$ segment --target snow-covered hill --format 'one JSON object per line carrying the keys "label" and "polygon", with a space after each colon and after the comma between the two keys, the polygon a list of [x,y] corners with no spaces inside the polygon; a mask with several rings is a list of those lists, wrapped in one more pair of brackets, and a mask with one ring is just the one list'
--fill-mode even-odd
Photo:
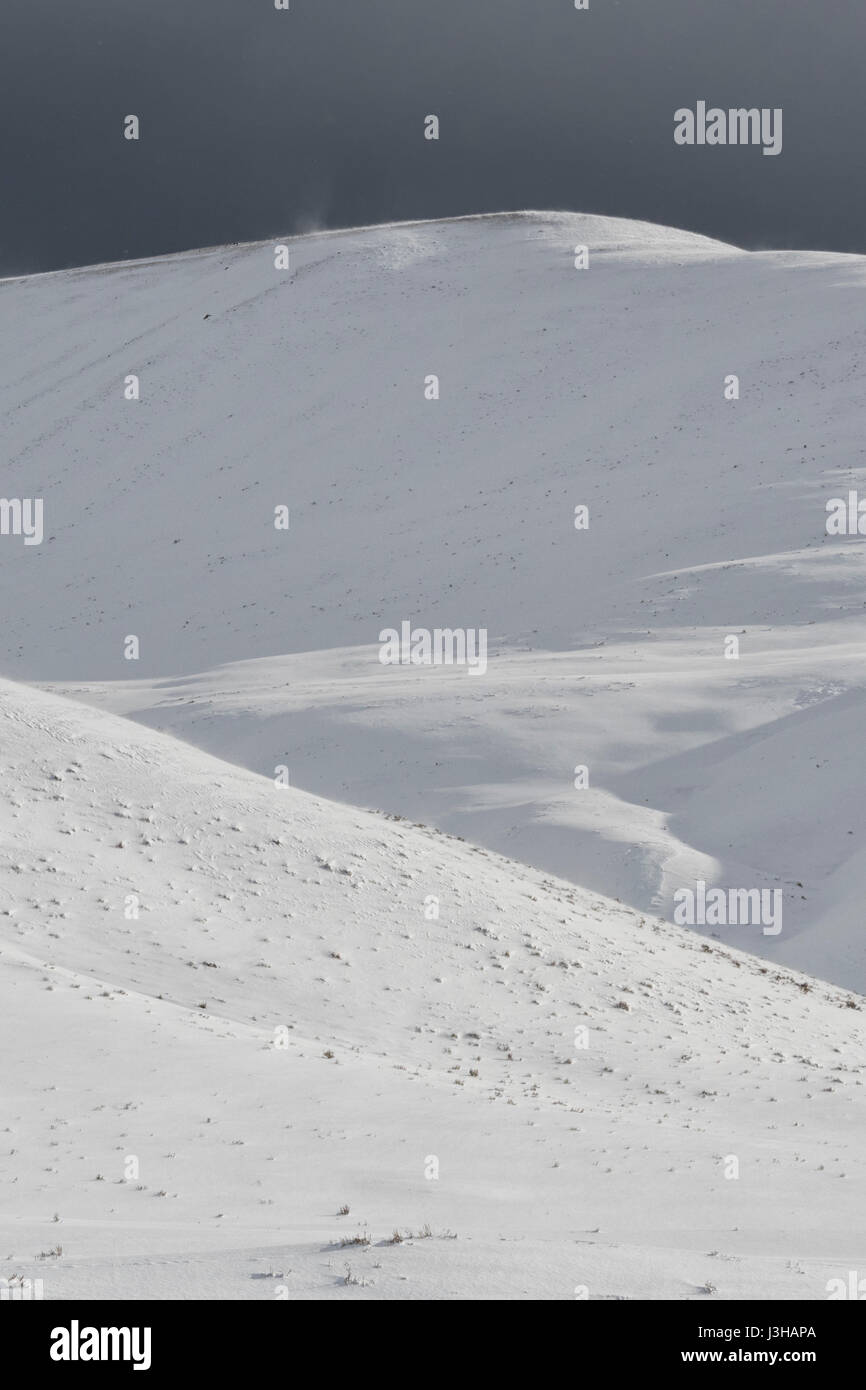
{"label": "snow-covered hill", "polygon": [[[750,927],[717,929],[723,940],[865,991],[859,810],[866,778],[862,724],[865,581],[863,538],[825,534],[826,502],[863,483],[864,259],[819,253],[747,253],[672,229],[573,214],[522,214],[314,235],[289,242],[290,270],[275,269],[273,242],[3,283],[0,344],[10,364],[0,394],[5,495],[44,498],[46,538],[39,547],[0,537],[5,604],[0,669],[137,717],[264,774],[287,762],[294,784],[344,801],[406,814],[668,918],[676,889],[700,879],[725,887],[782,889],[785,925],[777,938]],[[488,673],[380,666],[377,635],[404,622],[489,630]],[[126,635],[140,637],[140,661],[124,660]],[[141,400],[125,400],[124,380],[140,376]],[[278,505],[290,507],[290,530],[273,527]],[[575,766],[588,767],[589,789],[574,790]],[[578,505],[589,507],[589,530],[574,530]],[[590,268],[575,269],[575,247],[587,244]],[[729,375],[739,376],[740,399],[724,399]],[[440,399],[424,398],[429,376],[440,378]],[[727,637],[739,638],[739,660],[725,659]]]}
{"label": "snow-covered hill", "polygon": [[5,1102],[0,1141],[1,1278],[43,1279],[44,1296],[179,1298],[575,1298],[826,1298],[826,1283],[865,1258],[850,1205],[866,1174],[862,1150],[864,1025],[861,1001],[421,826],[324,801],[223,762],[171,738],[75,702],[3,681],[0,692],[5,794],[0,812],[0,1020]]}

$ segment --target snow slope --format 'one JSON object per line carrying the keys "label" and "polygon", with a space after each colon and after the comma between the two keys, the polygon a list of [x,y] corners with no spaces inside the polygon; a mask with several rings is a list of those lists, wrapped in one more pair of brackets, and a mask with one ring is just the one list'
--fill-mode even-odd
{"label": "snow slope", "polygon": [[0,1043],[4,1059],[4,1117],[0,1132],[0,1277],[44,1280],[44,1296],[172,1298],[557,1298],[825,1298],[827,1281],[862,1266],[866,1251],[852,1220],[852,1200],[866,1176],[862,1146],[864,1013],[858,998],[768,965],[427,828],[317,799],[105,712],[3,680],[0,707],[6,793],[0,811]]}
{"label": "snow slope", "polygon": [[[777,939],[750,927],[721,930],[726,941],[865,991],[859,826],[866,762],[861,727],[866,576],[862,538],[825,535],[825,501],[863,483],[864,258],[816,253],[747,253],[673,229],[574,214],[530,213],[312,235],[290,241],[291,270],[275,270],[272,242],[6,282],[0,288],[0,343],[11,366],[0,392],[5,495],[45,496],[47,533],[41,547],[0,537],[0,576],[16,602],[5,607],[0,670],[136,717],[264,774],[286,761],[295,784],[331,797],[418,818],[645,910],[671,915],[673,891],[702,877],[721,886],[782,888],[785,926]],[[491,654],[487,675],[381,667],[377,634],[405,619],[422,626],[487,627]],[[123,399],[126,374],[141,376],[141,401]],[[128,632],[142,640],[137,664],[122,658]],[[291,507],[290,531],[273,529],[276,505]],[[723,399],[727,374],[740,376],[740,400]],[[574,269],[574,247],[590,246],[589,270]],[[441,377],[441,399],[424,399],[428,374]],[[573,789],[575,765],[589,767],[589,790]],[[573,529],[577,504],[589,506],[589,530]],[[740,637],[739,661],[723,657],[729,634]]]}

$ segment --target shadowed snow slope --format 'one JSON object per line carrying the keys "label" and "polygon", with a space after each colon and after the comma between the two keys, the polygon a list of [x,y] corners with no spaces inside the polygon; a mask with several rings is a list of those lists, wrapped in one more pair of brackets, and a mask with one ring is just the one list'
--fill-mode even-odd
{"label": "shadowed snow slope", "polygon": [[[827,537],[825,503],[863,482],[864,259],[832,253],[748,253],[669,228],[573,214],[527,213],[365,229],[293,239],[289,271],[276,271],[271,242],[4,282],[0,343],[10,364],[0,395],[5,495],[44,498],[46,537],[39,547],[0,537],[0,568],[5,590],[2,670],[137,717],[264,774],[287,762],[293,782],[321,794],[418,818],[643,909],[671,916],[674,891],[701,878],[724,888],[782,890],[785,920],[778,938],[751,927],[718,929],[726,941],[866,991],[861,882],[866,572],[862,537]],[[380,666],[378,633],[407,620],[421,627],[487,628],[488,673]],[[123,660],[126,635],[140,637],[140,661]],[[141,400],[123,398],[127,374],[140,376]],[[291,508],[291,530],[274,529],[274,507]],[[589,768],[589,789],[573,789],[575,766]],[[723,398],[728,375],[740,377],[740,399]],[[575,269],[575,246],[589,245],[589,269]],[[574,530],[577,505],[589,507],[589,530]],[[425,400],[425,379],[440,377],[440,399]],[[724,659],[727,637],[739,638],[739,659]]]}
{"label": "shadowed snow slope", "polygon": [[0,715],[5,771],[0,860],[0,1022],[6,1104],[0,1158],[3,1278],[42,1278],[45,1296],[293,1298],[571,1297],[582,1286],[594,1297],[817,1297],[866,1255],[850,1221],[852,1194],[863,1181],[863,1013],[856,998],[699,938],[432,830],[321,800],[223,762],[167,736],[74,702],[2,681]]}

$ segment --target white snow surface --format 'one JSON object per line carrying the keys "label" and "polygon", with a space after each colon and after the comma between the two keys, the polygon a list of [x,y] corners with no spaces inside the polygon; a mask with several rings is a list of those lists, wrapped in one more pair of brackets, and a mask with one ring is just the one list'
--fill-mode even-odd
{"label": "white snow surface", "polygon": [[[569,1298],[816,1298],[866,1258],[857,1222],[866,956],[862,926],[864,540],[825,536],[825,501],[864,484],[864,258],[816,253],[749,253],[677,230],[578,214],[521,213],[292,238],[290,272],[275,271],[272,242],[0,282],[2,495],[45,498],[45,542],[0,536],[4,607],[0,697],[6,788],[0,844],[0,1007],[7,1103],[0,1131],[1,1277],[43,1278],[46,1297],[239,1298]],[[777,938],[750,927],[693,931],[670,923],[672,892],[701,878],[721,886],[782,888],[785,926]],[[407,620],[420,627],[487,628],[488,672],[381,666],[378,633]],[[142,400],[124,400],[126,374],[140,375]],[[722,398],[727,374],[740,375],[741,400]],[[276,505],[291,507],[290,531],[273,529]],[[441,400],[423,398],[428,374],[441,376]],[[127,634],[141,639],[140,661],[123,659]],[[575,765],[589,766],[590,789],[573,788]],[[573,527],[577,504],[590,507],[589,531]],[[740,660],[723,658],[728,635],[740,636]],[[590,270],[572,265],[579,244],[590,246]]]}
{"label": "white snow surface", "polygon": [[[0,1006],[5,1102],[0,1144],[3,1278],[43,1279],[44,1296],[167,1298],[464,1298],[667,1298],[819,1298],[865,1254],[850,1208],[863,1182],[864,1020],[859,998],[771,966],[430,829],[327,802],[219,761],[170,737],[51,695],[0,682],[7,783],[0,862]],[[424,916],[428,896],[439,898],[439,919]],[[139,899],[138,919],[126,917],[131,894]]]}
{"label": "white snow surface", "polygon": [[[47,535],[41,547],[3,537],[0,564],[6,590],[3,671],[133,716],[264,774],[287,762],[294,784],[338,800],[408,815],[669,918],[676,888],[695,884],[781,890],[784,918],[778,938],[750,926],[720,929],[728,942],[866,991],[860,823],[866,758],[864,739],[864,538],[826,536],[826,501],[864,483],[864,258],[831,253],[747,253],[685,232],[609,218],[528,212],[313,235],[290,241],[290,271],[275,271],[273,242],[4,282],[1,336],[10,368],[0,396],[6,496],[45,496]],[[487,628],[488,674],[380,665],[378,632],[407,620],[420,627]],[[123,399],[127,373],[141,376],[141,401]],[[123,660],[127,633],[141,639],[140,661]],[[276,505],[291,507],[290,531],[273,528]],[[740,376],[741,399],[724,400],[724,377]],[[574,530],[574,506],[589,506],[589,531]],[[441,399],[424,400],[428,374],[441,377]],[[574,269],[574,247],[590,246],[590,269]],[[589,767],[590,789],[574,790],[575,766]],[[724,659],[726,636],[739,637],[740,660]]]}

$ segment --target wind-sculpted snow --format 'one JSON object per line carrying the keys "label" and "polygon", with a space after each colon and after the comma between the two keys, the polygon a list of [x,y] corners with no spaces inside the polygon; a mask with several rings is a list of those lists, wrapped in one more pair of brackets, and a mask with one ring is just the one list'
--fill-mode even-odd
{"label": "wind-sculpted snow", "polygon": [[[751,924],[713,927],[721,940],[866,992],[858,818],[866,772],[860,725],[866,592],[862,536],[827,533],[827,503],[846,499],[862,478],[864,259],[836,254],[743,251],[671,228],[578,214],[528,212],[313,235],[288,242],[289,270],[275,270],[274,242],[4,282],[0,334],[10,366],[0,397],[6,493],[44,500],[44,542],[2,537],[0,574],[16,600],[4,608],[2,669],[144,720],[267,775],[285,761],[295,786],[424,821],[670,919],[678,890],[704,880],[726,889],[782,894],[783,927],[776,937]],[[487,633],[485,673],[382,665],[379,634],[402,626]],[[124,399],[127,374],[139,376],[141,400]],[[139,660],[125,660],[126,635],[138,636]],[[724,398],[730,373],[739,377],[739,399]],[[587,507],[588,529],[575,530],[575,507]],[[586,767],[589,785],[575,789],[575,768]],[[435,374],[440,398],[424,398]],[[574,268],[584,245],[589,269]]]}
{"label": "wind-sculpted snow", "polygon": [[[570,213],[520,213],[317,234],[288,241],[285,272],[271,242],[0,282],[3,639],[0,666],[0,690],[4,783],[0,848],[0,1027],[6,1103],[0,1141],[0,1293],[41,1278],[46,1298],[822,1298],[866,1259],[850,1211],[864,1173],[862,856],[864,567],[855,491],[863,476],[863,258],[809,253],[749,253],[674,229]],[[785,912],[741,921],[733,909],[767,899]],[[730,904],[731,923],[706,916],[706,886]]]}

